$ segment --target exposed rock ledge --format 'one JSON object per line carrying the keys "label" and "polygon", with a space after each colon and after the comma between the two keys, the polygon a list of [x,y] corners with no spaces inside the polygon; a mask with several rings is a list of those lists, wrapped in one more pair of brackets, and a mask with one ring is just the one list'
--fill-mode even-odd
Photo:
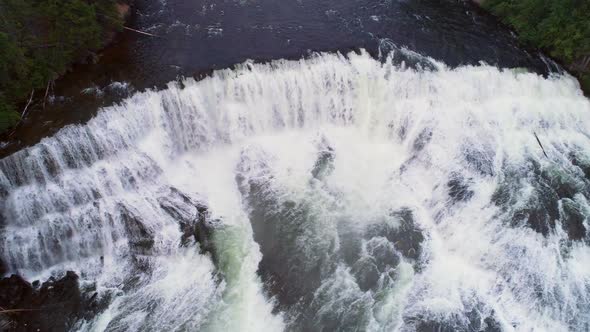
{"label": "exposed rock ledge", "polygon": [[78,275],[69,270],[62,278],[58,279],[51,278],[42,284],[36,281],[31,284],[18,275],[14,275],[0,279],[0,306],[2,310],[0,317],[0,331],[38,331],[59,332],[69,330],[79,318],[89,318],[104,308],[106,303],[102,303],[98,298],[96,292],[88,292],[84,295],[79,288]]}

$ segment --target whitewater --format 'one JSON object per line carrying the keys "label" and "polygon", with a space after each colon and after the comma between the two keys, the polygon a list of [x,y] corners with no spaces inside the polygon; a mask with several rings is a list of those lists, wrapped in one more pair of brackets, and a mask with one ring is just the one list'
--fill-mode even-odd
{"label": "whitewater", "polygon": [[[541,76],[521,70],[499,69],[485,64],[453,68],[410,52],[390,56],[380,62],[364,52],[346,54],[317,54],[305,59],[240,64],[233,69],[220,70],[197,82],[190,78],[170,83],[163,91],[147,90],[104,109],[85,125],[71,125],[35,145],[0,160],[1,257],[10,272],[40,281],[72,270],[81,276],[81,289],[95,289],[107,305],[97,316],[77,322],[74,331],[427,331],[432,329],[470,331],[585,331],[590,324],[590,135],[590,104],[573,78],[567,75]],[[187,239],[182,228],[196,218],[208,225],[207,239]]]}

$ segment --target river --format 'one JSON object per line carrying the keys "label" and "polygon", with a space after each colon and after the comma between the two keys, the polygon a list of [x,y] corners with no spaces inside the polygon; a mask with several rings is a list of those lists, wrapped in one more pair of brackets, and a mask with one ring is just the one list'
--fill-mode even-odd
{"label": "river", "polygon": [[590,325],[590,237],[588,219],[590,215],[590,105],[575,80],[542,54],[521,48],[512,34],[472,4],[458,1],[193,1],[139,1],[131,22],[134,28],[159,36],[149,37],[125,32],[95,65],[81,65],[56,84],[52,106],[35,112],[4,147],[4,158],[0,160],[1,257],[8,274],[17,273],[31,281],[59,278],[68,270],[80,275],[80,289],[101,299],[101,308],[72,322],[67,328],[76,331],[582,331]]}

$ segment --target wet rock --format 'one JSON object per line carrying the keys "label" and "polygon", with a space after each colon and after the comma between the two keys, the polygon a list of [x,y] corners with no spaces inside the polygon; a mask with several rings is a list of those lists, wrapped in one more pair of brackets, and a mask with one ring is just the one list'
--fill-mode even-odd
{"label": "wet rock", "polygon": [[493,148],[489,146],[478,146],[467,145],[463,146],[463,155],[468,167],[479,173],[484,176],[495,176],[494,163],[495,152]]}
{"label": "wet rock", "polygon": [[[493,314],[484,318],[476,309],[466,313],[464,319],[460,320],[455,317],[448,320],[435,320],[423,317],[415,317],[408,320],[413,326],[414,324],[416,332],[501,332],[502,330],[499,324],[493,316]],[[466,318],[467,322],[465,322],[465,318]]]}
{"label": "wet rock", "polygon": [[416,332],[454,332],[461,331],[456,326],[446,323],[436,321],[424,320],[417,323],[416,328]]}
{"label": "wet rock", "polygon": [[579,208],[576,202],[570,199],[563,199],[561,202],[561,218],[562,226],[567,233],[568,233],[568,237],[572,240],[581,240],[585,238],[587,231],[584,222],[587,219]]}
{"label": "wet rock", "polygon": [[581,186],[570,176],[561,170],[551,170],[543,173],[540,181],[547,187],[551,188],[559,198],[573,198],[576,194],[582,190]]}
{"label": "wet rock", "polygon": [[392,216],[398,219],[400,224],[397,230],[396,234],[391,234],[392,239],[397,238],[393,242],[395,247],[403,256],[417,261],[421,254],[421,245],[424,240],[424,236],[420,228],[416,224],[412,211],[408,209],[402,209],[393,213]]}
{"label": "wet rock", "polygon": [[[257,183],[251,182],[250,187],[249,203],[252,208],[249,216],[254,234],[254,240],[260,245],[260,249],[263,255],[259,267],[261,277],[271,294],[276,294],[281,310],[288,310],[295,305],[306,306],[321,283],[322,276],[332,271],[334,263],[329,257],[333,251],[333,242],[318,234],[312,228],[316,222],[307,205],[289,201],[284,202],[280,205],[269,196],[264,194],[266,190]],[[302,247],[301,243],[305,243],[306,247]]]}
{"label": "wet rock", "polygon": [[333,163],[335,157],[333,148],[329,146],[325,139],[322,141],[322,145],[318,154],[318,157],[312,170],[312,176],[317,179],[322,179],[329,175],[333,171],[334,167]]}
{"label": "wet rock", "polygon": [[40,144],[38,153],[41,160],[43,167],[50,176],[55,177],[59,174],[60,170],[59,164],[55,157],[47,145],[43,144]]}
{"label": "wet rock", "polygon": [[491,202],[506,211],[508,203],[512,200],[513,188],[507,183],[500,183],[492,195]]}
{"label": "wet rock", "polygon": [[392,277],[395,271],[395,267],[399,265],[400,261],[399,255],[393,244],[386,237],[377,236],[364,241],[362,255],[352,266],[351,272],[355,277],[357,284],[362,291],[375,290],[379,285],[380,276]]}
{"label": "wet rock", "polygon": [[[582,179],[577,179],[567,170],[553,166],[543,169],[536,163],[532,163],[532,176],[528,179],[535,189],[533,194],[525,209],[521,209],[515,213],[515,220],[518,221],[525,219],[527,225],[536,231],[544,235],[551,233],[554,229],[556,220],[561,219],[564,227],[572,239],[581,239],[585,234],[585,229],[583,225],[583,221],[584,217],[576,207],[572,200],[577,193],[584,191],[584,184]],[[560,210],[560,201],[565,202],[565,206]]]}
{"label": "wet rock", "polygon": [[486,317],[484,320],[484,324],[483,331],[486,332],[502,332],[503,330],[500,324],[493,316]]}
{"label": "wet rock", "polygon": [[415,152],[419,152],[424,149],[425,146],[429,143],[432,138],[433,134],[431,128],[427,128],[422,131],[414,141],[413,144],[413,149]]}
{"label": "wet rock", "polygon": [[130,247],[133,253],[140,254],[149,254],[155,242],[154,239],[154,231],[146,226],[139,216],[139,214],[122,204],[118,204],[119,218],[123,222]]}
{"label": "wet rock", "polygon": [[575,153],[571,153],[570,156],[570,160],[571,164],[579,168],[582,172],[587,180],[590,180],[590,161],[589,161],[584,157]]}
{"label": "wet rock", "polygon": [[109,305],[112,301],[112,293],[108,293],[100,295],[95,291],[85,295],[84,305],[84,309],[81,313],[83,319],[87,321],[91,320],[99,313],[107,309]]}
{"label": "wet rock", "polygon": [[199,219],[207,215],[208,211],[207,207],[199,201],[173,187],[171,187],[162,193],[162,196],[157,199],[160,207],[174,219],[180,222],[190,224]]}
{"label": "wet rock", "polygon": [[123,167],[119,172],[118,177],[120,178],[123,188],[127,190],[138,190],[138,181],[133,172],[129,167]]}
{"label": "wet rock", "polygon": [[106,308],[106,304],[99,300],[98,294],[93,293],[88,296],[84,295],[79,287],[78,277],[73,271],[68,271],[62,278],[58,279],[51,278],[38,288],[34,287],[20,276],[14,275],[0,280],[0,307],[6,310],[17,310],[3,315],[5,320],[9,322],[8,331],[41,331],[58,332],[70,330],[77,320],[84,318],[89,319]]}
{"label": "wet rock", "polygon": [[[545,236],[555,231],[556,220],[562,218],[559,205],[561,199],[570,199],[583,189],[581,183],[576,183],[574,177],[563,170],[552,168],[543,170],[537,161],[530,160],[529,163],[514,170],[509,169],[505,170],[505,178],[492,197],[492,202],[502,209],[505,214],[507,223],[516,227],[528,227]],[[527,193],[523,198],[523,192]],[[531,185],[533,190],[528,189]]]}
{"label": "wet rock", "polygon": [[374,288],[377,284],[379,280],[380,276],[380,272],[378,268],[373,259],[367,257],[360,259],[353,265],[351,270],[356,280],[357,284],[362,291],[367,291]]}
{"label": "wet rock", "polygon": [[8,268],[5,262],[0,257],[0,276],[4,276],[8,271]]}
{"label": "wet rock", "polygon": [[527,226],[540,233],[546,236],[555,229],[555,222],[559,217],[559,210],[558,206],[559,196],[546,183],[538,183],[535,187],[535,191],[524,208],[516,210],[514,214],[513,221],[517,224]]}
{"label": "wet rock", "polygon": [[218,261],[217,253],[213,239],[214,233],[217,229],[221,227],[222,222],[219,220],[204,220],[195,224],[193,236],[199,244],[200,248],[203,253],[207,252],[211,254],[214,262]]}
{"label": "wet rock", "polygon": [[522,209],[519,210],[514,213],[512,222],[517,225],[522,225],[527,226],[539,233],[540,233],[546,236],[554,229],[555,223],[555,219],[551,218],[551,217],[547,210],[544,206],[537,206],[539,207],[534,207]]}
{"label": "wet rock", "polygon": [[187,246],[193,243],[199,243],[201,251],[210,253],[216,262],[216,258],[215,247],[213,241],[213,234],[216,228],[221,227],[221,221],[211,219],[210,214],[206,205],[175,188],[171,187],[163,196],[157,199],[161,208],[174,219],[178,221],[182,233],[181,242],[181,246]]}
{"label": "wet rock", "polygon": [[347,265],[352,266],[360,257],[362,248],[363,240],[363,235],[361,231],[352,227],[348,222],[342,221],[337,224],[337,228],[339,239],[340,246],[339,251],[340,255]]}
{"label": "wet rock", "polygon": [[311,222],[307,210],[299,205],[291,209],[288,203],[284,210],[276,214],[256,210],[251,213],[250,218],[254,233],[254,239],[260,246],[263,255],[259,268],[262,278],[271,288],[271,293],[276,294],[281,305],[286,308],[299,303],[307,303],[311,296],[321,283],[322,272],[331,268],[330,260],[326,258],[330,253],[330,249],[323,247],[324,243],[318,240],[311,245],[319,250],[310,249],[304,253],[300,245],[302,238],[306,236],[304,228]]}
{"label": "wet rock", "polygon": [[[400,140],[403,141],[406,139],[408,131],[409,124],[407,118],[404,118],[404,119],[401,123],[397,132],[397,134]],[[392,123],[388,126],[391,128],[395,125]]]}
{"label": "wet rock", "polygon": [[0,299],[1,307],[5,308],[17,308],[20,303],[26,302],[32,298],[33,290],[32,286],[21,277],[13,274],[9,277],[0,279]]}
{"label": "wet rock", "polygon": [[371,226],[366,233],[365,238],[369,238],[373,237],[382,236],[388,239],[394,246],[397,251],[401,253],[405,257],[417,261],[421,254],[421,245],[424,240],[424,237],[420,228],[416,225],[412,211],[404,208],[391,213],[392,220]]}
{"label": "wet rock", "polygon": [[394,246],[390,241],[383,237],[377,237],[369,240],[366,244],[366,249],[367,253],[372,259],[375,263],[379,271],[382,273],[398,265],[400,261]]}
{"label": "wet rock", "polygon": [[464,179],[461,175],[455,174],[451,178],[447,183],[448,193],[451,198],[454,202],[462,202],[467,201],[473,197],[474,193],[469,187],[469,180]]}
{"label": "wet rock", "polygon": [[351,291],[337,279],[333,279],[328,281],[317,291],[311,304],[307,320],[301,322],[292,330],[299,331],[365,331],[371,319],[370,312],[370,308],[373,303],[370,295],[361,293],[355,290]]}

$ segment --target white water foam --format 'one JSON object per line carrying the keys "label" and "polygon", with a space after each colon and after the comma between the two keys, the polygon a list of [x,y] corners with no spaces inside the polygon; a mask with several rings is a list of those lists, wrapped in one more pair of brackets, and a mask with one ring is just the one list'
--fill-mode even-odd
{"label": "white water foam", "polygon": [[[199,82],[190,79],[169,85],[166,90],[139,92],[119,105],[104,109],[85,126],[68,126],[52,137],[0,161],[0,207],[4,221],[0,254],[10,270],[34,279],[72,269],[111,298],[109,307],[94,320],[80,322],[76,328],[93,331],[204,330],[254,331],[287,329],[294,324],[267,290],[256,269],[263,258],[250,226],[251,208],[235,178],[264,182],[277,205],[292,201],[307,207],[313,221],[297,239],[296,254],[308,261],[330,258],[345,245],[339,237],[339,222],[358,232],[387,218],[393,210],[410,209],[424,238],[418,263],[396,252],[402,262],[391,270],[393,283],[378,291],[361,289],[353,268],[338,260],[311,296],[318,312],[311,320],[353,320],[360,330],[415,330],[421,321],[446,322],[464,328],[473,320],[470,315],[476,310],[480,318],[493,317],[495,324],[505,331],[547,331],[584,330],[590,323],[590,280],[588,234],[570,241],[563,216],[545,236],[524,224],[512,224],[513,212],[526,204],[540,205],[534,166],[540,171],[575,179],[579,188],[588,186],[580,167],[572,161],[572,153],[581,156],[590,152],[590,103],[583,97],[575,80],[565,76],[547,78],[485,66],[450,69],[436,62],[437,71],[425,71],[379,62],[364,53],[345,56],[324,54],[300,61],[275,61],[268,64],[245,63],[234,70],[221,70]],[[161,207],[160,200],[169,195],[170,186],[207,205],[212,219],[221,219],[222,228],[213,236],[217,252],[215,265],[210,254],[199,254],[196,247],[182,247],[178,221]],[[333,170],[318,180],[312,174],[321,140],[334,152]],[[590,215],[586,191],[579,189],[571,198],[558,197],[560,204],[575,204],[584,216]],[[391,246],[375,237],[362,243],[362,253],[370,259],[373,248]],[[509,203],[495,203],[495,193],[512,183]],[[460,179],[460,193],[453,197],[450,179]],[[536,132],[549,157],[545,158],[535,136]],[[147,249],[141,241],[154,242]]]}

